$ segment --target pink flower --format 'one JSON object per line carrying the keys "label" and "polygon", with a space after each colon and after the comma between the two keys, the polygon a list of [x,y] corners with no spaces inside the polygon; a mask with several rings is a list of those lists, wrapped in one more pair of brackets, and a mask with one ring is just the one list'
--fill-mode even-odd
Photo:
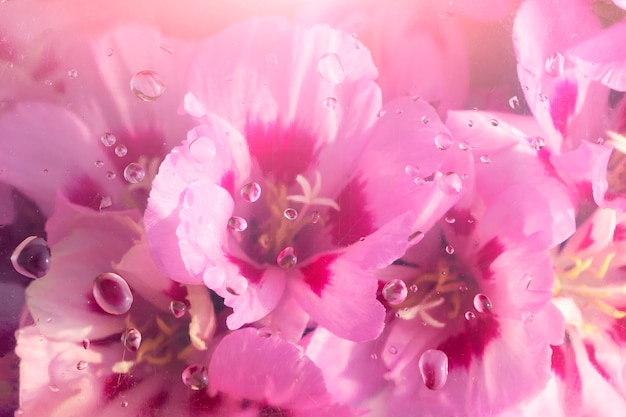
{"label": "pink flower", "polygon": [[217,292],[234,311],[227,321],[231,330],[264,318],[289,338],[299,339],[309,318],[340,336],[354,340],[374,339],[383,329],[384,308],[375,298],[377,285],[372,270],[386,266],[402,255],[409,245],[408,237],[417,230],[426,230],[460,196],[468,157],[449,145],[454,141],[433,110],[421,100],[402,99],[381,107],[380,92],[374,81],[376,73],[366,49],[356,46],[351,36],[322,27],[305,30],[278,19],[258,19],[230,29],[202,44],[191,67],[186,109],[205,123],[189,132],[187,141],[167,155],[154,182],[146,214],[147,231],[153,254],[166,274],[183,283],[203,283]]}

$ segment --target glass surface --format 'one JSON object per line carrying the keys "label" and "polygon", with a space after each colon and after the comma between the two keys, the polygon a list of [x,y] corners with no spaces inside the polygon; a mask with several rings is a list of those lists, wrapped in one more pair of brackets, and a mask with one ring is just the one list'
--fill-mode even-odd
{"label": "glass surface", "polygon": [[626,103],[625,1],[618,0],[410,0],[380,1],[214,0],[76,2],[69,0],[0,0],[0,416],[81,416],[438,417],[623,416],[626,412]]}

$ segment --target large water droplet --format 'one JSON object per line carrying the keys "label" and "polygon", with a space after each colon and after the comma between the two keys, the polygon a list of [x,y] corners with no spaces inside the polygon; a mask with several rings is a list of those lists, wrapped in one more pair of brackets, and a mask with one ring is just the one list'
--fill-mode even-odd
{"label": "large water droplet", "polygon": [[135,328],[128,328],[123,332],[121,337],[121,341],[123,345],[128,351],[133,352],[137,352],[141,344],[142,337],[140,331]]}
{"label": "large water droplet", "polygon": [[290,208],[286,208],[288,209],[285,209],[283,214],[286,219],[292,221],[297,219],[298,217],[298,212],[296,209]]}
{"label": "large water droplet", "polygon": [[399,279],[393,279],[385,284],[382,290],[382,294],[384,299],[391,305],[396,305],[400,304],[406,300],[408,294],[408,290],[406,284],[403,280]]}
{"label": "large water droplet", "polygon": [[189,144],[189,152],[192,159],[196,162],[201,164],[205,164],[210,162],[214,157],[216,153],[216,147],[214,142],[209,138],[203,136],[199,137]]}
{"label": "large water droplet", "polygon": [[100,139],[104,146],[109,147],[113,146],[116,142],[116,137],[113,133],[109,132],[106,132],[102,134]]}
{"label": "large water droplet", "polygon": [[242,218],[237,216],[232,216],[228,221],[228,228],[233,231],[237,232],[241,232],[246,230],[248,226],[247,222],[246,220]]}
{"label": "large water droplet", "polygon": [[338,55],[334,53],[327,53],[322,56],[318,61],[318,71],[321,77],[325,80],[329,82],[334,84],[338,84],[345,80],[346,76],[342,61]]}
{"label": "large water droplet", "polygon": [[285,247],[278,255],[276,261],[277,265],[284,269],[289,269],[295,266],[297,262],[297,258],[294,247]]}
{"label": "large water droplet", "polygon": [[181,376],[184,384],[193,390],[200,390],[208,386],[208,371],[206,367],[201,365],[194,364],[189,366],[183,371]]}
{"label": "large water droplet", "polygon": [[124,145],[120,145],[116,146],[114,151],[117,156],[119,157],[123,157],[127,155],[128,151],[127,147]]}
{"label": "large water droplet", "polygon": [[11,262],[15,270],[19,273],[32,279],[40,278],[46,275],[50,268],[51,264],[51,253],[46,241],[42,238],[35,236],[29,236],[15,248],[11,257]]}
{"label": "large water droplet", "polygon": [[326,97],[328,98],[324,99],[323,104],[326,109],[330,111],[334,111],[339,107],[339,103],[337,99],[333,97]]}
{"label": "large water droplet", "polygon": [[137,73],[133,76],[130,82],[130,87],[133,93],[140,99],[147,102],[153,101],[160,97],[165,91],[166,87],[165,83],[156,72],[149,70],[145,70]]}
{"label": "large water droplet", "polygon": [[131,163],[126,166],[123,173],[126,181],[133,184],[141,182],[145,177],[145,171],[142,165],[135,163]]}
{"label": "large water droplet", "polygon": [[454,195],[459,194],[462,188],[462,181],[460,177],[457,173],[453,172],[448,172],[440,179],[439,183],[440,187],[444,192],[449,195]]}
{"label": "large water droplet", "polygon": [[114,273],[109,272],[98,275],[94,280],[93,287],[93,295],[96,302],[105,312],[115,315],[120,315],[128,312],[133,302],[133,295],[126,281],[120,276]]}
{"label": "large water droplet", "polygon": [[171,301],[169,308],[170,313],[177,319],[182,318],[185,314],[187,310],[186,304],[184,302],[178,301]]}
{"label": "large water droplet", "polygon": [[448,374],[448,358],[446,354],[439,350],[430,349],[423,352],[419,360],[418,365],[424,384],[429,390],[437,390],[443,388],[447,380]]}
{"label": "large water droplet", "polygon": [[242,187],[240,192],[243,199],[248,202],[256,202],[260,198],[261,194],[261,187],[257,182],[252,182],[247,184]]}
{"label": "large water droplet", "polygon": [[448,134],[444,132],[439,132],[435,137],[434,141],[437,148],[437,149],[442,150],[447,150],[452,146],[453,142],[452,137]]}
{"label": "large water droplet", "polygon": [[482,313],[486,313],[490,312],[492,308],[492,304],[490,299],[485,295],[481,293],[478,294],[474,296],[473,303],[474,307],[478,312]]}
{"label": "large water droplet", "polygon": [[557,77],[562,75],[564,68],[565,62],[565,58],[561,53],[555,52],[546,59],[545,66],[545,70],[547,74],[551,77]]}

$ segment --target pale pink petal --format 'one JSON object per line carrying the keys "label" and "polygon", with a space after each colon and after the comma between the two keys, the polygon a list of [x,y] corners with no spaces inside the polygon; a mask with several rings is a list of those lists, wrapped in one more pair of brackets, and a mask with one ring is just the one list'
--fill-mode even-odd
{"label": "pale pink petal", "polygon": [[309,316],[288,292],[284,292],[283,297],[275,309],[269,314],[259,321],[259,325],[268,328],[274,333],[279,334],[281,338],[296,343],[302,338],[309,320]]}

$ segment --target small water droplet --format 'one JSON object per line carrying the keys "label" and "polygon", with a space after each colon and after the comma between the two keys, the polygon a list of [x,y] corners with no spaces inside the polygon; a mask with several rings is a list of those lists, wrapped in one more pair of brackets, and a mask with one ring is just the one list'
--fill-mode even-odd
{"label": "small water droplet", "polygon": [[116,137],[113,133],[109,132],[106,132],[101,135],[101,141],[104,146],[109,147],[113,146],[116,142]]}
{"label": "small water droplet", "polygon": [[457,221],[456,220],[455,218],[450,216],[446,216],[444,219],[445,222],[449,224],[453,224]]}
{"label": "small water droplet", "polygon": [[435,137],[434,141],[437,148],[437,149],[442,150],[447,150],[452,146],[453,142],[452,137],[448,134],[444,132],[439,132]]}
{"label": "small water droplet", "polygon": [[482,313],[486,313],[490,312],[492,308],[492,304],[490,299],[485,295],[481,293],[480,293],[476,295],[475,296],[473,302],[474,307],[478,312]]}
{"label": "small water droplet", "polygon": [[421,117],[421,123],[425,125],[426,125],[430,122],[430,118],[427,116],[425,115]]}
{"label": "small water droplet", "polygon": [[473,120],[469,120],[468,123],[468,127],[470,127],[470,128],[474,126],[474,124]]}
{"label": "small water droplet", "polygon": [[260,198],[261,194],[261,187],[257,182],[252,182],[247,184],[242,187],[240,192],[243,199],[247,202],[251,203],[255,202]]}
{"label": "small water droplet", "polygon": [[262,328],[257,329],[257,335],[264,338],[268,338],[272,336],[272,331],[270,328],[266,327],[262,327]]}
{"label": "small water droplet", "polygon": [[386,114],[386,110],[382,109],[381,109],[377,112],[376,116],[380,118],[381,117],[382,117]]}
{"label": "small water droplet", "polygon": [[196,162],[201,164],[205,164],[210,162],[215,157],[216,153],[216,148],[215,143],[211,139],[207,137],[203,136],[199,137],[189,144],[189,152],[192,159]]}
{"label": "small water droplet", "polygon": [[499,121],[496,119],[490,119],[490,124],[495,127],[499,126]]}
{"label": "small water droplet", "polygon": [[48,385],[48,386],[51,392],[55,392],[55,393],[59,391],[59,387],[55,384],[52,384]]}
{"label": "small water droplet", "polygon": [[404,281],[400,279],[393,279],[385,284],[382,290],[383,297],[388,303],[392,305],[396,305],[400,304],[406,300],[408,293],[407,287]]}
{"label": "small water droplet", "polygon": [[397,108],[395,111],[396,114],[401,115],[403,113],[403,109],[401,108]]}
{"label": "small water droplet", "polygon": [[140,331],[135,328],[128,328],[122,333],[121,340],[122,344],[128,351],[133,352],[137,352],[141,344],[142,338]]}
{"label": "small water droplet", "polygon": [[165,83],[155,71],[145,70],[136,73],[131,79],[130,84],[131,91],[140,99],[146,102],[150,102],[159,98],[165,91],[166,87]]}
{"label": "small water droplet", "polygon": [[276,261],[278,266],[284,269],[289,269],[296,265],[297,261],[297,257],[295,251],[293,247],[285,247],[278,255]]}
{"label": "small water droplet", "polygon": [[286,219],[292,221],[297,219],[298,217],[298,211],[292,208],[288,208],[284,210],[283,214]]}
{"label": "small water droplet", "polygon": [[103,210],[104,209],[112,206],[113,204],[111,196],[103,196],[101,199],[99,206],[99,210]]}
{"label": "small water droplet", "polygon": [[426,182],[425,178],[420,176],[416,176],[413,180],[414,184],[418,186],[422,186],[427,183]]}
{"label": "small water droplet", "polygon": [[423,239],[425,235],[423,232],[419,231],[415,231],[409,235],[408,240],[410,245],[414,245],[418,243]]}
{"label": "small water droplet", "polygon": [[34,279],[44,277],[48,272],[51,265],[51,252],[45,239],[35,236],[30,236],[25,239],[16,247],[11,256],[11,262],[15,270],[19,273],[27,277]]}
{"label": "small water droplet", "polygon": [[466,320],[470,321],[474,319],[476,317],[474,313],[470,311],[467,311],[464,316]]}
{"label": "small water droplet", "polygon": [[462,188],[462,181],[458,174],[454,172],[448,172],[440,179],[439,183],[440,187],[444,192],[449,195],[455,195],[460,193]]}
{"label": "small water droplet", "polygon": [[120,145],[116,146],[114,151],[117,156],[119,157],[123,157],[127,155],[128,151],[127,147],[124,145]]}
{"label": "small water droplet", "polygon": [[75,69],[69,69],[67,74],[69,78],[74,79],[77,77],[78,73],[79,72]]}
{"label": "small water droplet", "polygon": [[411,284],[409,288],[411,292],[416,293],[419,289],[418,285],[416,284]]}
{"label": "small water droplet", "polygon": [[339,104],[336,98],[332,97],[327,97],[323,102],[324,107],[328,110],[331,111],[335,111],[339,106]]}
{"label": "small water droplet", "polygon": [[480,162],[484,164],[490,164],[491,162],[491,160],[489,156],[487,155],[481,155],[479,158]]}
{"label": "small water droplet", "polygon": [[112,180],[116,178],[116,174],[112,171],[107,171],[105,175],[108,180]]}
{"label": "small water droplet", "polygon": [[48,79],[44,81],[44,84],[47,86],[52,86],[53,84],[54,83],[50,80]]}
{"label": "small water droplet", "polygon": [[206,388],[208,385],[208,371],[206,367],[201,365],[194,364],[189,366],[183,371],[181,376],[184,384],[193,390],[200,390]]}
{"label": "small water droplet", "polygon": [[321,217],[321,215],[319,211],[315,210],[311,213],[311,223],[316,224],[318,223]]}
{"label": "small water droplet", "polygon": [[539,102],[546,102],[548,99],[547,95],[543,94],[544,93],[540,93],[539,92],[538,97]]}
{"label": "small water droplet", "polygon": [[601,137],[599,137],[598,139],[597,137],[596,143],[600,145],[603,145],[605,141],[605,139]]}
{"label": "small water droplet", "polygon": [[424,385],[431,390],[437,390],[443,388],[447,380],[448,374],[448,358],[446,354],[439,350],[429,349],[421,354],[418,364],[419,370],[423,380]]}
{"label": "small water droplet", "polygon": [[125,408],[128,407],[128,403],[129,405],[128,401],[124,400],[123,399],[120,403],[121,407]]}
{"label": "small water droplet", "polygon": [[322,56],[318,61],[318,71],[320,75],[324,80],[334,84],[338,84],[344,81],[346,76],[345,70],[342,62],[340,58],[337,54],[333,53],[327,53]]}
{"label": "small water droplet", "polygon": [[468,143],[464,142],[460,142],[458,146],[460,150],[464,151],[468,151],[473,149],[472,148]]}
{"label": "small water droplet", "polygon": [[186,304],[183,302],[174,300],[170,302],[169,310],[172,315],[177,319],[182,318],[185,314],[187,310]]}
{"label": "small water droplet", "polygon": [[537,136],[530,139],[530,144],[533,149],[537,151],[540,151],[545,145],[545,141],[546,140],[541,137]]}
{"label": "small water droplet", "polygon": [[530,312],[524,312],[521,314],[521,318],[524,324],[527,324],[533,321],[534,317],[532,313]]}
{"label": "small water droplet", "polygon": [[111,56],[112,56],[114,52],[113,48],[107,48],[106,51],[106,55],[110,57]]}
{"label": "small water droplet", "polygon": [[126,181],[132,184],[138,183],[144,180],[145,176],[145,171],[142,165],[135,163],[130,163],[125,167],[124,172],[124,177]]}
{"label": "small water droplet", "polygon": [[519,108],[520,103],[518,97],[516,96],[511,96],[513,97],[509,98],[508,103],[510,108],[515,110],[515,109]]}
{"label": "small water droplet", "polygon": [[454,254],[455,250],[453,246],[451,245],[446,245],[445,249],[446,253],[451,255]]}
{"label": "small water droplet", "polygon": [[393,346],[389,346],[388,351],[390,354],[394,355],[398,353],[398,351],[397,347],[392,345]]}
{"label": "small water droplet", "polygon": [[565,58],[561,53],[555,52],[547,58],[545,64],[544,68],[546,73],[551,77],[558,77],[562,75],[564,68],[565,62]]}
{"label": "small water droplet", "polygon": [[406,175],[410,177],[416,177],[419,173],[419,167],[416,166],[411,164],[409,164],[405,166],[404,170]]}
{"label": "small water droplet", "polygon": [[94,165],[98,168],[100,168],[104,166],[104,161],[100,160],[96,160],[94,163]]}
{"label": "small water droplet", "polygon": [[89,349],[90,345],[90,343],[91,343],[89,339],[83,339],[82,344],[82,345],[85,350]]}
{"label": "small water droplet", "polygon": [[376,353],[372,353],[370,356],[372,360],[376,360],[378,359],[378,355]]}
{"label": "small water droplet", "polygon": [[94,280],[92,293],[96,302],[107,314],[120,315],[128,312],[133,302],[133,295],[126,281],[118,274],[109,272],[98,275]]}
{"label": "small water droplet", "polygon": [[246,220],[242,218],[237,216],[232,216],[228,221],[228,228],[233,231],[237,232],[241,232],[246,230],[248,225]]}
{"label": "small water droplet", "polygon": [[86,361],[82,360],[78,362],[77,361],[76,368],[78,370],[83,370],[87,368],[88,367],[88,363]]}

